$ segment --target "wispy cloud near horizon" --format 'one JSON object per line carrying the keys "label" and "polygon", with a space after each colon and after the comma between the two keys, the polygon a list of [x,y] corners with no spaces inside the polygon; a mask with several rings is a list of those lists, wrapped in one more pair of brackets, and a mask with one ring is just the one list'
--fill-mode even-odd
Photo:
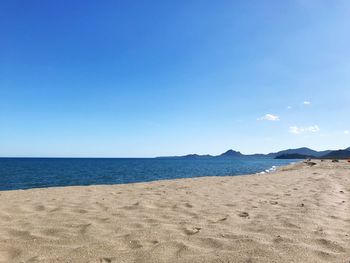
{"label": "wispy cloud near horizon", "polygon": [[311,133],[315,133],[320,131],[320,129],[318,125],[311,125],[313,126],[304,127],[292,126],[289,128],[289,132],[293,134]]}
{"label": "wispy cloud near horizon", "polygon": [[280,119],[280,117],[276,115],[272,114],[265,114],[265,115],[257,119],[260,121],[266,120],[267,121],[279,121]]}

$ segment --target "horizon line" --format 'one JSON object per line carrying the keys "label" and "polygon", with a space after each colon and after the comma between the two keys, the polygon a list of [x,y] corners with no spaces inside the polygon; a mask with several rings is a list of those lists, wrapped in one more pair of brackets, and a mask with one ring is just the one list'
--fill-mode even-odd
{"label": "horizon line", "polygon": [[[150,156],[146,157],[144,156],[130,157],[123,156],[125,157],[107,156],[0,156],[0,159],[18,158],[29,159],[33,158],[52,159],[56,158],[63,159],[75,159],[73,158],[80,159],[88,158],[95,159],[146,159],[174,157],[181,157],[183,156],[195,154],[200,155],[207,155],[215,157],[221,155],[215,155],[207,153],[203,154],[193,153],[186,153],[188,154],[180,155],[166,155]],[[345,150],[349,148],[333,149],[319,150],[315,150],[311,148],[303,146],[304,147],[290,148],[286,149],[277,151],[275,152],[261,153],[243,153],[238,150],[235,150],[231,148],[221,153],[221,154],[231,150],[241,153],[243,155],[267,155],[273,153],[277,153],[281,151],[289,150],[293,150],[303,148],[307,148],[318,152],[323,151],[330,151]]]}

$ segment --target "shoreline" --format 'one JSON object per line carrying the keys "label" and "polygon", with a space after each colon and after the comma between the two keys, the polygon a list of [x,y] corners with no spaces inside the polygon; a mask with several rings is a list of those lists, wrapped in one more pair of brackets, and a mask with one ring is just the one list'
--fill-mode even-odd
{"label": "shoreline", "polygon": [[350,164],[343,161],[337,163],[316,161],[316,165],[311,167],[302,162],[278,167],[273,173],[232,176],[214,176],[165,180],[125,184],[55,187],[0,191],[0,262],[167,262],[347,262],[350,258]]}
{"label": "shoreline", "polygon": [[161,181],[171,181],[187,179],[205,178],[228,177],[237,177],[246,176],[259,175],[275,173],[279,170],[279,168],[288,166],[302,162],[301,159],[300,161],[292,162],[288,164],[280,165],[274,165],[269,168],[264,170],[260,172],[252,173],[241,174],[231,175],[230,174],[224,175],[209,175],[190,177],[177,178],[169,179],[162,179],[146,181],[135,182],[127,183],[102,184],[77,185],[50,186],[46,187],[38,187],[26,188],[16,189],[0,190],[0,193],[4,192],[13,191],[25,191],[39,189],[53,189],[57,188],[76,187],[83,187],[104,186],[121,186],[125,185],[136,184],[151,183]]}

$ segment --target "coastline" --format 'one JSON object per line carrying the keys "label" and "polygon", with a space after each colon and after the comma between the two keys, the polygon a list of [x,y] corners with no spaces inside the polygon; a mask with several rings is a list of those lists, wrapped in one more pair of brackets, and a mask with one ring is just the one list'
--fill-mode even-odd
{"label": "coastline", "polygon": [[179,160],[173,159],[158,160],[153,158],[113,159],[88,159],[84,158],[80,159],[66,159],[62,158],[50,159],[35,158],[26,160],[15,158],[11,158],[6,160],[0,159],[0,191],[54,187],[103,185],[126,184],[140,182],[149,182],[168,179],[201,177],[206,176],[222,176],[245,175],[260,172],[269,169],[274,165],[278,166],[290,164],[291,160],[277,160],[270,158],[240,159],[242,158],[196,159],[183,159]]}
{"label": "coastline", "polygon": [[165,180],[142,183],[108,185],[55,187],[5,191],[0,191],[0,262],[346,262],[350,257],[350,164],[345,162],[333,163],[329,161],[322,162],[317,160],[317,165],[310,167],[303,163],[298,163],[279,167],[272,173],[235,176],[215,176]]}

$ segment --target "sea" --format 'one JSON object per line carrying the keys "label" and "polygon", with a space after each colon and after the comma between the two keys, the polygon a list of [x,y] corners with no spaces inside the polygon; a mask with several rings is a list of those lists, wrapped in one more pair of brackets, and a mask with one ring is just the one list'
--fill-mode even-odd
{"label": "sea", "polygon": [[187,178],[207,176],[232,176],[256,173],[265,173],[273,171],[278,166],[289,164],[297,160],[278,160],[270,158],[244,158],[145,158],[0,158],[0,190],[11,190],[65,186],[103,185],[118,184],[125,184],[139,182],[145,182],[168,179]]}

